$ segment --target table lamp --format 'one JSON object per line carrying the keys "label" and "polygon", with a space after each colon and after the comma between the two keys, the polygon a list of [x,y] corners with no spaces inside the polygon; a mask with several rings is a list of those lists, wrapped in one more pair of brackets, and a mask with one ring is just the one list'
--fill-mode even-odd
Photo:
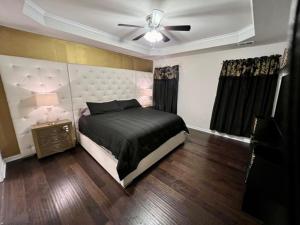
{"label": "table lamp", "polygon": [[35,100],[36,106],[40,107],[41,106],[47,106],[47,112],[48,110],[47,117],[47,123],[52,124],[54,124],[54,122],[50,122],[49,119],[49,115],[52,110],[52,106],[58,105],[59,104],[59,100],[57,94],[58,93],[44,93],[42,94],[38,94],[35,96]]}

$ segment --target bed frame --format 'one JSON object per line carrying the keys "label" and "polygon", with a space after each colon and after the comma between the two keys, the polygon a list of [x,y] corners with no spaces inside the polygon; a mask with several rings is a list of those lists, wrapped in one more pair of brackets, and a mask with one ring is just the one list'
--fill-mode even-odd
{"label": "bed frame", "polygon": [[146,170],[165,156],[186,140],[186,132],[182,131],[168,140],[142,160],[141,160],[136,169],[129,174],[122,180],[120,180],[117,171],[117,166],[118,160],[113,156],[111,152],[102,146],[98,145],[82,133],[79,133],[79,142],[84,148],[103,168],[124,188],[129,185],[132,181]]}
{"label": "bed frame", "polygon": [[117,159],[112,155],[110,151],[92,141],[92,140],[78,131],[78,120],[80,116],[79,111],[86,106],[86,102],[102,102],[114,100],[119,100],[137,98],[143,106],[144,92],[152,89],[153,83],[153,75],[152,73],[129,70],[108,68],[82,65],[68,64],[68,68],[70,79],[70,84],[71,88],[74,119],[77,132],[77,137],[79,142],[90,155],[123,187],[125,187],[129,184],[139,175],[179,145],[185,141],[185,133],[181,132],[170,139],[142,160],[139,164],[136,170],[127,175],[123,180],[120,180],[117,171]]}

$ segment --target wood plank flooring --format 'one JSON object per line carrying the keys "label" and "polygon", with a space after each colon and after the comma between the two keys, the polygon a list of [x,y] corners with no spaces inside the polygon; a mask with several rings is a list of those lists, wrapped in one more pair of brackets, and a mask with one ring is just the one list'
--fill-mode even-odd
{"label": "wood plank flooring", "polygon": [[241,212],[241,205],[245,186],[244,185],[245,170],[249,157],[248,145],[192,130],[186,142],[147,171],[124,191],[89,154],[79,146],[69,151],[40,160],[34,157],[7,164],[7,177],[4,182],[0,183],[0,224],[19,225],[34,224],[61,225],[111,225],[115,224],[126,225],[185,225],[229,225],[233,224],[250,225],[258,224],[257,220]]}

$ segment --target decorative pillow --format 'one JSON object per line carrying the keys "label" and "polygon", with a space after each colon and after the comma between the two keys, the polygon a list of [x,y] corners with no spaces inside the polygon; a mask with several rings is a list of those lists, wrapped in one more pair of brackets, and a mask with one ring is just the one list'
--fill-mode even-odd
{"label": "decorative pillow", "polygon": [[121,109],[117,101],[115,100],[113,101],[101,103],[97,103],[89,102],[86,103],[90,111],[91,115],[107,113],[110,112],[121,111]]}
{"label": "decorative pillow", "polygon": [[91,115],[89,108],[85,107],[86,108],[81,108],[79,113],[81,118],[82,115],[83,116],[87,116]]}
{"label": "decorative pillow", "polygon": [[120,107],[120,108],[124,110],[124,109],[135,108],[142,107],[139,102],[135,99],[130,99],[132,100],[122,100],[118,101],[118,103]]}

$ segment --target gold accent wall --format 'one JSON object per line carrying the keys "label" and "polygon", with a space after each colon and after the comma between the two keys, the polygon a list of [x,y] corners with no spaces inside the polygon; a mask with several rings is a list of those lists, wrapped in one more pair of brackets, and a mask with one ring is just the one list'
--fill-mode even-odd
{"label": "gold accent wall", "polygon": [[[0,55],[16,56],[30,58],[54,61],[68,63],[81,64],[126,69],[142,71],[148,72],[152,72],[153,65],[153,61],[98,48],[74,42],[58,39],[36,34],[13,29],[6,27],[0,26]],[[5,94],[2,83],[0,81],[0,149],[4,157],[12,156],[20,153],[15,134],[12,121],[10,116]]]}
{"label": "gold accent wall", "polygon": [[150,72],[152,71],[153,61],[131,56],[94,47],[78,43],[58,39],[45,36],[22,31],[0,26],[0,55],[18,56],[30,58],[78,64],[109,67],[143,71]]}
{"label": "gold accent wall", "polygon": [[20,152],[17,141],[13,125],[8,106],[8,103],[5,94],[1,78],[0,76],[0,148],[2,155],[3,158],[8,157],[10,156],[19,154]]}

